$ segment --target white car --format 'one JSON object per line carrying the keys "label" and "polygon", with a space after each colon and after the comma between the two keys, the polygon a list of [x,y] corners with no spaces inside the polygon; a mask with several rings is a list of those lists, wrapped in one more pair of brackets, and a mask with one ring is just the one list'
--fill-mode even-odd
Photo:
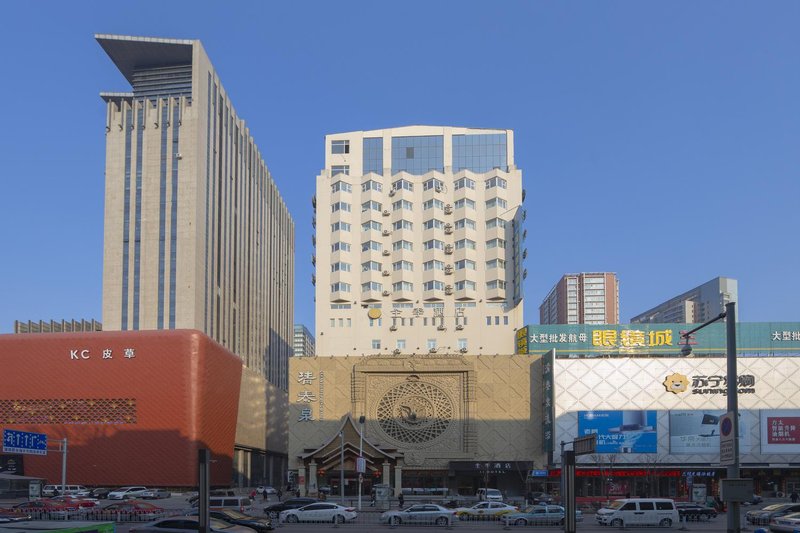
{"label": "white car", "polygon": [[141,498],[144,492],[148,491],[147,487],[141,486],[126,486],[115,490],[108,493],[108,500],[118,500],[134,498]]}
{"label": "white car", "polygon": [[769,523],[769,529],[774,533],[791,533],[796,530],[800,529],[800,513],[791,513],[786,515],[772,518]]}
{"label": "white car", "polygon": [[486,518],[491,519],[497,519],[506,514],[514,513],[518,512],[518,508],[502,502],[492,501],[484,501],[476,504],[471,507],[460,507],[455,510],[456,514],[461,520]]}
{"label": "white car", "polygon": [[354,520],[357,516],[355,508],[346,507],[336,504],[324,502],[316,502],[299,508],[282,511],[279,516],[279,521],[288,523],[307,522],[331,522],[339,524]]}
{"label": "white car", "polygon": [[386,523],[393,526],[404,524],[433,524],[443,526],[448,526],[452,524],[456,511],[434,504],[417,504],[402,510],[392,510],[383,513],[380,518],[381,523]]}

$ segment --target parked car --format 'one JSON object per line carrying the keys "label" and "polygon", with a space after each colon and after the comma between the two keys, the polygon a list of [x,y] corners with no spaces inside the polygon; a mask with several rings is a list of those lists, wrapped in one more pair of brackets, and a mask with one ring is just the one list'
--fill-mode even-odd
{"label": "parked car", "polygon": [[[136,526],[130,529],[130,533],[184,533],[188,530],[199,530],[199,520],[197,517],[185,516],[175,516],[160,519],[144,524]],[[251,533],[254,531],[247,527],[227,523],[217,519],[210,519],[209,524],[209,531],[227,533]]]}
{"label": "parked car", "polygon": [[476,504],[471,507],[460,507],[455,510],[456,514],[461,520],[474,519],[497,519],[506,514],[517,512],[518,508],[502,502],[492,501],[483,501]]}
{"label": "parked car", "polygon": [[52,484],[46,485],[42,488],[42,496],[49,497],[59,495],[78,495],[78,493],[88,490],[87,488],[82,485],[69,484],[63,486],[59,484]]}
{"label": "parked car", "polygon": [[113,500],[118,500],[136,498],[140,498],[143,492],[148,491],[147,487],[141,486],[126,486],[112,491],[108,493],[108,499]]}
{"label": "parked car", "polygon": [[316,503],[318,500],[311,498],[302,497],[300,498],[291,498],[281,502],[270,505],[264,508],[264,514],[273,520],[278,519],[281,512],[287,510],[299,508],[312,503]]}
{"label": "parked car", "polygon": [[626,498],[614,500],[609,506],[599,509],[595,514],[595,518],[600,525],[609,525],[619,528],[629,526],[648,526],[671,527],[681,519],[672,499],[658,498]]}
{"label": "parked car", "polygon": [[209,508],[217,510],[222,509],[232,509],[244,513],[248,513],[252,512],[252,502],[248,496],[232,496],[234,497],[227,496],[223,497],[213,496],[209,498]]}
{"label": "parked car", "polygon": [[[236,492],[232,489],[215,489],[210,491],[209,492],[209,497],[233,497],[237,496]],[[192,492],[187,499],[192,506],[197,506],[197,502],[199,498],[199,493],[195,492]]]}
{"label": "parked car", "polygon": [[442,506],[433,504],[420,504],[410,506],[402,510],[391,510],[383,513],[380,518],[381,523],[393,525],[394,526],[402,524],[433,524],[441,526],[447,526],[452,525],[456,512],[455,510],[446,508]]}
{"label": "parked car", "polygon": [[792,533],[800,528],[800,512],[798,512],[772,518],[769,523],[769,530],[775,533]]}
{"label": "parked car", "polygon": [[759,495],[754,493],[750,503],[754,504],[758,504],[763,502],[763,498]]}
{"label": "parked car", "polygon": [[528,497],[532,504],[551,504],[555,501],[553,496],[544,492],[531,492]]}
{"label": "parked car", "polygon": [[503,496],[501,491],[495,488],[479,488],[476,494],[477,498],[482,501],[503,501]]}
{"label": "parked car", "polygon": [[170,498],[172,494],[167,489],[150,489],[143,491],[140,497],[143,499],[157,499]]}
{"label": "parked car", "polygon": [[288,523],[307,522],[332,522],[338,524],[354,520],[357,516],[356,509],[349,507],[345,507],[337,504],[324,502],[317,502],[299,508],[282,511],[279,516],[279,521]]}
{"label": "parked car", "polygon": [[800,503],[785,503],[781,504],[775,504],[769,505],[759,510],[748,511],[745,515],[746,522],[755,525],[769,525],[772,519],[784,516],[793,513],[800,512]]}
{"label": "parked car", "polygon": [[29,514],[35,519],[59,519],[63,520],[75,518],[81,515],[77,507],[63,502],[46,499],[24,502],[13,506],[13,509]]}
{"label": "parked car", "polygon": [[[223,509],[219,510],[209,510],[210,517],[232,524],[248,527],[255,530],[259,533],[263,533],[273,529],[272,521],[267,518],[253,516],[229,509]],[[187,516],[197,516],[199,510],[194,510],[187,513]]]}
{"label": "parked car", "polygon": [[689,521],[695,520],[698,521],[705,521],[717,517],[717,512],[713,507],[709,507],[693,502],[676,502],[675,505],[679,513],[680,518]]}
{"label": "parked car", "polygon": [[[501,516],[506,526],[514,525],[518,526],[535,525],[560,525],[564,523],[565,515],[565,511],[564,507],[556,505],[532,505],[519,512],[506,514]],[[582,511],[576,509],[576,521],[581,522],[583,519]]]}
{"label": "parked car", "polygon": [[112,489],[108,488],[100,488],[88,489],[88,488],[78,492],[76,495],[79,497],[87,497],[99,499],[104,499]]}
{"label": "parked car", "polygon": [[33,518],[31,514],[22,510],[15,509],[9,508],[0,508],[0,523],[18,522],[19,521],[31,520]]}
{"label": "parked car", "polygon": [[79,513],[86,513],[95,508],[98,504],[98,500],[91,498],[83,498],[75,496],[57,496],[49,499],[54,502],[60,502],[68,506],[76,507]]}
{"label": "parked car", "polygon": [[95,511],[91,514],[92,518],[97,519],[119,521],[151,521],[166,516],[166,510],[151,503],[133,499],[122,502],[113,503]]}

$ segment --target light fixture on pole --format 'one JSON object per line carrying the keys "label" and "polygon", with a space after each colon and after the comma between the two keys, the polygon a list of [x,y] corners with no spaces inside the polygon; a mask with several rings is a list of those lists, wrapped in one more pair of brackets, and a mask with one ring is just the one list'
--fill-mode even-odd
{"label": "light fixture on pole", "polygon": [[360,429],[360,436],[359,455],[357,463],[358,479],[358,510],[361,511],[362,505],[362,494],[363,476],[365,472],[365,461],[363,455],[363,439],[365,416],[361,415],[359,419]]}
{"label": "light fixture on pole", "polygon": [[344,504],[344,470],[345,466],[344,461],[344,433],[342,430],[340,433],[341,446],[340,457],[340,485],[339,489],[340,493],[340,499],[343,506]]}
{"label": "light fixture on pole", "polygon": [[[727,410],[732,419],[733,460],[727,467],[727,479],[739,479],[740,475],[739,448],[739,429],[737,359],[735,302],[730,302],[725,305],[726,310],[714,318],[691,330],[680,335],[686,341],[681,350],[681,356],[689,356],[693,351],[688,341],[691,334],[719,320],[726,319],[726,352]],[[740,533],[740,501],[730,501],[727,516],[727,533]]]}

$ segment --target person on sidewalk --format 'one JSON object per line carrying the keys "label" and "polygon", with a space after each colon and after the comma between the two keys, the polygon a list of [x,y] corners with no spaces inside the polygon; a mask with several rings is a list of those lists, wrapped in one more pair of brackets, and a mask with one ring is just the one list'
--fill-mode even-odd
{"label": "person on sidewalk", "polygon": [[402,493],[398,496],[398,500],[399,508],[402,509],[403,509],[404,505],[404,497]]}
{"label": "person on sidewalk", "polygon": [[790,494],[790,499],[792,503],[797,503],[800,498],[800,494],[799,496],[796,490]]}

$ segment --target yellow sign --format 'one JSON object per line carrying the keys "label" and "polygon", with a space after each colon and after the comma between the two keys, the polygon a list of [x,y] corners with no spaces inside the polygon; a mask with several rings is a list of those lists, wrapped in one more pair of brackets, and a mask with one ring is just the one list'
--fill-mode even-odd
{"label": "yellow sign", "polygon": [[368,317],[373,320],[378,319],[380,318],[382,314],[381,309],[375,308],[370,308],[368,312]]}
{"label": "yellow sign", "polygon": [[684,375],[679,373],[673,373],[665,378],[663,384],[668,392],[676,394],[682,393],[687,391],[689,386],[688,378]]}

